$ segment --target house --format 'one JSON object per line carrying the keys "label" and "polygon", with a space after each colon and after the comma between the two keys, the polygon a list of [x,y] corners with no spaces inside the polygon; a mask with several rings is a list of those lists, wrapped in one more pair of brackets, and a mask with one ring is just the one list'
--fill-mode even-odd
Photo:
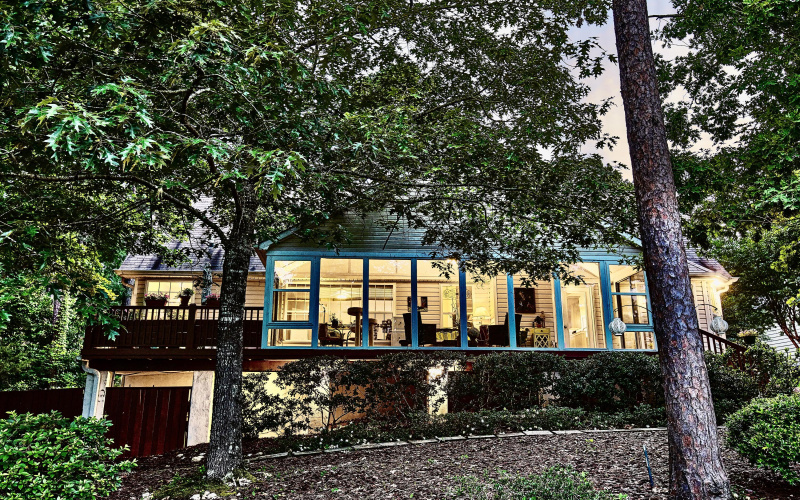
{"label": "house", "polygon": [[[353,238],[338,252],[317,246],[290,231],[258,246],[251,260],[245,311],[244,371],[273,371],[286,361],[314,355],[331,353],[355,359],[373,358],[383,353],[407,350],[460,350],[476,354],[499,350],[544,350],[579,359],[603,350],[630,350],[654,352],[656,348],[645,272],[624,263],[621,257],[640,254],[635,242],[615,253],[589,248],[581,253],[582,262],[571,264],[572,272],[583,279],[581,284],[567,284],[557,280],[525,284],[522,276],[480,276],[458,270],[457,262],[430,259],[435,248],[424,246],[420,231],[401,225],[386,230],[379,213],[365,217],[345,216],[330,223],[345,225]],[[111,341],[102,327],[89,327],[82,355],[90,368],[98,371],[95,390],[87,392],[87,414],[102,415],[101,393],[112,373],[121,376],[122,386],[191,386],[198,397],[192,396],[188,444],[202,442],[207,438],[217,313],[216,308],[201,305],[201,294],[196,292],[189,307],[180,307],[178,291],[193,287],[205,269],[221,272],[222,250],[217,248],[178,267],[166,266],[157,255],[129,255],[117,271],[131,286],[131,304],[113,311],[125,328]],[[734,280],[717,261],[703,258],[690,249],[687,253],[697,309],[707,349],[724,350],[725,339],[708,332],[713,314],[720,312],[720,296]],[[169,293],[166,306],[146,307],[143,297],[153,292]],[[622,318],[628,330],[616,337],[608,327],[613,318]],[[183,248],[186,243],[175,243],[174,248]]]}

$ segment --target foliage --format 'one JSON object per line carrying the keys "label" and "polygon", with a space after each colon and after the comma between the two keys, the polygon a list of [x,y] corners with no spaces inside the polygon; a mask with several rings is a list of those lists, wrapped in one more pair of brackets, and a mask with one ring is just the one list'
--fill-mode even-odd
{"label": "foliage", "polygon": [[426,412],[414,413],[403,423],[393,423],[365,419],[348,421],[334,429],[325,429],[309,434],[282,434],[272,439],[270,448],[276,452],[292,450],[297,451],[345,447],[370,443],[401,441],[454,436],[483,435],[526,431],[547,430],[642,428],[664,426],[666,421],[663,408],[655,408],[642,404],[632,409],[614,413],[591,412],[578,408],[551,406],[516,412],[505,410],[485,410],[477,412],[461,412],[431,415]]}
{"label": "foliage", "polygon": [[661,384],[661,374],[656,357],[641,353],[612,352],[599,353],[582,360],[571,363],[556,381],[553,387],[553,394],[561,405],[601,411],[614,411],[633,407],[640,403],[647,403],[653,406],[663,406],[663,390]]}
{"label": "foliage", "polygon": [[567,366],[563,358],[552,354],[528,351],[507,353],[499,352],[475,357],[471,364],[471,370],[467,372],[455,372],[450,374],[447,385],[447,391],[453,411],[491,409],[505,408],[514,412],[540,406],[544,395]]}
{"label": "foliage", "polygon": [[12,412],[6,420],[0,420],[0,496],[9,500],[27,500],[31,498],[54,500],[61,498],[78,499],[91,499],[109,494],[121,484],[120,474],[134,468],[134,462],[116,460],[123,450],[111,448],[111,440],[103,436],[112,423],[104,420],[77,417],[73,420],[61,416],[58,412],[36,415],[28,414],[18,415]]}
{"label": "foliage", "polygon": [[[790,394],[794,388],[800,386],[800,353],[781,352],[765,343],[759,341],[745,351],[745,363],[759,390],[759,395],[769,397],[784,394]],[[727,352],[722,356],[726,360],[733,356],[734,352]]]}
{"label": "foliage", "polygon": [[[307,358],[288,363],[273,375],[267,372],[248,375],[245,379],[244,394],[245,398],[244,415],[246,434],[252,438],[265,431],[282,431],[292,433],[309,430],[330,430],[351,419],[358,418],[381,422],[385,425],[403,424],[413,420],[420,411],[427,411],[429,405],[435,409],[441,404],[444,396],[445,377],[430,375],[439,371],[443,374],[458,363],[461,356],[444,353],[437,355],[421,355],[417,353],[401,353],[382,356],[377,361],[352,361],[330,356]],[[280,390],[280,394],[270,393],[271,388]]]}
{"label": "foliage", "polygon": [[791,469],[791,464],[800,464],[800,396],[794,394],[765,399],[758,398],[728,418],[727,423],[729,431],[727,441],[729,445],[757,466],[770,469],[778,473],[791,484],[800,484],[800,476]]}
{"label": "foliage", "polygon": [[[0,54],[6,78],[0,79],[0,176],[17,191],[45,192],[56,185],[66,204],[78,193],[92,192],[90,213],[113,226],[139,210],[156,222],[137,233],[121,226],[134,242],[178,220],[187,228],[196,223],[209,232],[205,241],[225,249],[218,366],[239,366],[235,346],[242,336],[241,323],[225,319],[243,306],[250,249],[292,227],[302,227],[301,236],[319,245],[336,249],[349,236],[343,226],[322,224],[345,210],[357,214],[386,210],[385,227],[407,220],[442,254],[458,258],[468,252],[485,274],[525,269],[532,278],[568,277],[564,263],[577,261],[579,247],[617,247],[634,225],[629,184],[596,154],[582,154],[586,143],[602,147],[614,142],[601,131],[600,119],[611,103],[587,103],[588,86],[578,79],[600,74],[604,55],[594,39],[574,40],[567,34],[571,25],[605,21],[607,3],[589,0],[437,1],[431,4],[401,0],[324,0],[316,3],[213,0],[31,0],[0,5]],[[235,396],[214,413],[210,459],[241,448],[233,442],[218,444],[218,439],[240,440],[237,426],[219,425],[219,419],[238,418],[241,372],[217,376],[217,385]],[[27,221],[47,220],[40,207],[32,206]],[[69,224],[87,221],[86,216],[67,211]],[[239,459],[235,458],[208,470],[216,475]],[[98,235],[83,225],[78,235]]]}
{"label": "foliage", "polygon": [[503,472],[499,479],[491,479],[487,475],[482,478],[472,476],[458,477],[460,485],[450,492],[449,498],[465,498],[477,500],[511,499],[562,500],[595,500],[628,499],[627,495],[619,494],[613,494],[606,490],[595,491],[585,472],[579,473],[570,466],[554,466],[537,475],[521,476],[513,476]]}
{"label": "foliage", "polygon": [[0,390],[15,390],[78,387],[82,385],[85,377],[76,358],[79,354],[83,338],[85,321],[79,316],[78,301],[69,295],[56,295],[55,291],[36,280],[18,278],[0,278],[0,309],[7,319],[0,322]]}
{"label": "foliage", "polygon": [[[763,329],[777,323],[788,335],[787,324],[797,339],[797,311],[779,303],[797,295],[800,285],[798,242],[800,238],[800,101],[797,90],[800,79],[800,4],[792,0],[678,0],[673,3],[678,12],[656,36],[669,45],[680,45],[686,53],[668,62],[662,61],[660,75],[670,137],[674,148],[673,163],[686,232],[697,243],[706,248],[723,245],[722,263],[745,271],[726,304],[735,310],[735,327]],[[698,152],[697,143],[703,138],[711,138],[715,148]],[[671,99],[671,91],[680,92],[681,99]]]}
{"label": "foliage", "polygon": [[751,375],[729,365],[727,356],[711,354],[707,352],[705,358],[717,422],[721,424],[728,415],[738,410],[752,399],[759,395],[759,388],[755,379]]}
{"label": "foliage", "polygon": [[719,239],[713,242],[711,254],[726,266],[727,271],[739,278],[724,296],[722,304],[726,317],[731,325],[730,333],[735,336],[744,331],[755,330],[762,334],[776,325],[782,335],[788,335],[796,345],[800,347],[800,304],[793,299],[800,288],[800,275],[774,265],[780,258],[784,242],[769,233],[758,238],[726,239]]}

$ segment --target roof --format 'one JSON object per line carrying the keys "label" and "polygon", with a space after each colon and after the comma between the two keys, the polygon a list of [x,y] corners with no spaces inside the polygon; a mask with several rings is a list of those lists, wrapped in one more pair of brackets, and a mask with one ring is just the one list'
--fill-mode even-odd
{"label": "roof", "polygon": [[[188,261],[176,266],[165,265],[163,257],[155,254],[137,255],[127,255],[117,271],[121,273],[129,272],[201,272],[208,266],[212,272],[221,272],[224,258],[224,250],[219,244],[219,240],[216,235],[208,231],[198,222],[189,233],[188,237],[185,241],[173,240],[165,246],[171,250],[184,250]],[[249,272],[265,272],[265,267],[255,253],[250,257]],[[211,204],[211,198],[203,198],[193,206],[199,210],[208,211]]]}
{"label": "roof", "polygon": [[[365,218],[346,217],[342,220],[332,221],[331,224],[346,226],[352,237],[347,248],[352,251],[371,251],[388,248],[397,249],[407,249],[434,250],[433,246],[423,246],[420,240],[423,234],[421,230],[409,227],[404,221],[394,219],[387,221],[387,214],[378,213],[369,215]],[[128,255],[118,270],[122,272],[198,272],[209,266],[212,272],[221,272],[224,255],[224,249],[215,242],[219,241],[212,235],[208,235],[201,225],[197,225],[191,232],[187,241],[173,241],[167,247],[171,249],[184,249],[189,251],[189,262],[176,266],[166,266],[159,255]],[[701,256],[696,249],[690,246],[686,240],[686,253],[691,276],[719,276],[727,281],[733,278],[717,260]],[[265,242],[258,246],[261,250],[288,249],[306,250],[317,247],[314,241],[304,241],[292,230],[284,232],[276,241]],[[265,268],[258,256],[254,253],[250,260],[249,272],[264,272]],[[204,200],[197,208],[207,209],[210,203]],[[211,243],[205,249],[197,246],[199,242]],[[393,224],[393,228],[385,229]]]}

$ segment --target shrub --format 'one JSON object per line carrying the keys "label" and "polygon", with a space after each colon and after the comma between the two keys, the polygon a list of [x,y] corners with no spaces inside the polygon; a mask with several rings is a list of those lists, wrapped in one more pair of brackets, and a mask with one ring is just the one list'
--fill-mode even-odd
{"label": "shrub", "polygon": [[618,352],[601,352],[581,361],[572,361],[554,384],[552,394],[558,399],[558,403],[565,406],[583,408],[589,410],[610,412],[634,408],[637,404],[646,403],[652,406],[663,406],[664,402],[660,368],[656,357],[642,353]]}
{"label": "shrub", "polygon": [[471,371],[451,373],[448,381],[447,389],[452,411],[495,409],[505,408],[514,411],[537,407],[541,404],[541,397],[552,385],[565,365],[564,358],[552,354],[528,351],[507,353],[499,352],[479,356],[473,361]]}
{"label": "shrub", "polygon": [[274,383],[284,393],[280,395],[269,393],[270,374],[252,374],[245,378],[243,385],[244,407],[244,431],[250,438],[266,431],[295,433],[310,430],[322,431],[334,429],[353,419],[365,419],[383,422],[388,425],[405,425],[421,411],[427,412],[428,405],[436,407],[442,404],[444,397],[443,388],[445,377],[428,378],[431,370],[438,369],[445,371],[463,362],[463,355],[450,353],[400,353],[385,355],[374,361],[351,361],[330,356],[313,357],[287,363],[275,376]]}
{"label": "shrub", "polygon": [[485,476],[481,479],[472,476],[458,477],[459,486],[451,492],[451,498],[466,498],[478,500],[489,499],[504,499],[569,500],[592,500],[627,499],[626,495],[616,495],[604,490],[598,491],[594,490],[585,473],[579,473],[573,468],[566,466],[557,466],[546,469],[542,474],[525,476],[512,476],[504,473],[501,478],[493,480]]}
{"label": "shrub", "polygon": [[[754,377],[760,391],[761,396],[769,397],[784,394],[790,394],[794,388],[800,385],[800,352],[789,353],[780,351],[760,341],[748,348],[744,355],[746,365]],[[737,355],[734,351],[729,350],[722,356],[727,362],[730,357]]]}
{"label": "shrub", "polygon": [[775,471],[791,484],[800,484],[800,476],[790,468],[792,463],[800,463],[800,395],[782,395],[772,398],[757,398],[728,418],[727,423],[729,429],[727,443],[754,464]]}
{"label": "shrub", "polygon": [[103,419],[66,418],[55,412],[37,415],[27,414],[18,415],[12,412],[8,419],[0,420],[0,497],[8,500],[49,499],[63,498],[72,500],[91,499],[106,495],[120,486],[120,473],[131,470],[135,464],[130,461],[114,462],[123,450],[110,448],[111,440],[103,436],[112,423]]}
{"label": "shrub", "polygon": [[714,407],[718,423],[722,423],[725,418],[742,407],[759,394],[758,384],[754,378],[747,373],[735,368],[728,366],[726,358],[722,355],[717,355],[707,352],[705,357]]}

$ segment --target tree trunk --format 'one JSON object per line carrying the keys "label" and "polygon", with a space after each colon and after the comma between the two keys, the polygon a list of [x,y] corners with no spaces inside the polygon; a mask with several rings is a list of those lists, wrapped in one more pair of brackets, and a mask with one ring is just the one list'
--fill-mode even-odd
{"label": "tree trunk", "polygon": [[242,405],[243,321],[249,263],[253,250],[253,238],[257,203],[253,187],[246,181],[238,192],[240,206],[226,245],[223,266],[223,275],[220,296],[221,300],[217,338],[217,356],[213,397],[213,408],[209,449],[206,463],[208,479],[223,479],[242,464]]}
{"label": "tree trunk", "polygon": [[646,271],[649,279],[654,325],[664,383],[668,424],[670,460],[670,499],[729,499],[730,485],[720,456],[716,422],[686,259],[672,169],[658,89],[648,22],[646,0],[613,0],[613,9],[623,100]]}

